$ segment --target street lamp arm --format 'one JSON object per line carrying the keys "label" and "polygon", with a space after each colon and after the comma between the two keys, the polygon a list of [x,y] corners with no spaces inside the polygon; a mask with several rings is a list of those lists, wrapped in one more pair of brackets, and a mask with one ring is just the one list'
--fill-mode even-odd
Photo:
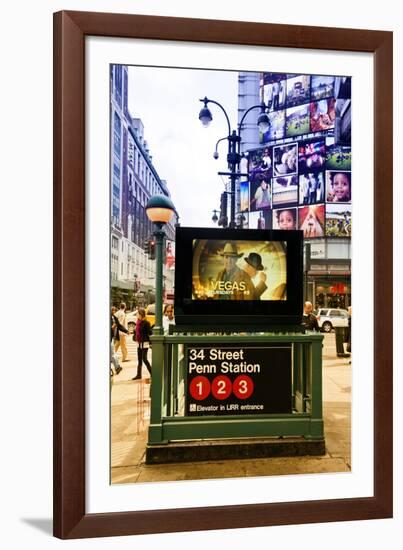
{"label": "street lamp arm", "polygon": [[228,139],[228,137],[226,136],[222,138],[217,141],[215,148],[215,156],[217,153],[217,157],[218,159],[217,149],[218,151],[218,146],[220,142]]}
{"label": "street lamp arm", "polygon": [[260,108],[263,113],[265,111],[266,105],[262,102],[261,104],[257,105],[255,105],[246,110],[242,117],[242,118],[239,124],[238,125],[238,135],[240,135],[241,134],[243,122],[249,112],[255,109]]}
{"label": "street lamp arm", "polygon": [[221,109],[225,116],[227,121],[228,127],[228,137],[231,133],[231,127],[228,115],[223,106],[218,102],[210,99],[206,97],[202,99],[199,100],[205,103],[206,108],[208,103],[212,103],[216,105]]}

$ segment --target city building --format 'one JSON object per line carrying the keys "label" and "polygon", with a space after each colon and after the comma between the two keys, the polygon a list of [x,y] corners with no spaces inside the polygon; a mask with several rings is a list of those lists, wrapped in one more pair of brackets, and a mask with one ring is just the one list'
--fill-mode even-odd
{"label": "city building", "polygon": [[[111,250],[111,302],[115,304],[124,300],[130,309],[137,305],[146,305],[155,301],[155,260],[151,259],[144,249],[147,240],[152,240],[153,226],[146,214],[145,207],[150,196],[158,194],[170,195],[166,181],[162,180],[154,167],[151,154],[144,136],[144,127],[140,118],[132,118],[128,108],[129,83],[127,66],[112,65],[110,70],[111,162]],[[174,281],[173,270],[164,265],[164,284],[165,296],[171,298],[173,294]],[[178,220],[176,215],[165,227],[166,245],[170,250],[175,236],[175,225]]]}
{"label": "city building", "polygon": [[[241,132],[241,173],[248,172],[248,177],[241,177],[237,183],[237,219],[246,228],[279,228],[279,216],[285,209],[297,228],[304,230],[305,254],[305,299],[312,301],[315,307],[348,307],[351,303],[351,78],[312,75],[291,75],[276,73],[250,73],[240,72],[238,78],[238,124],[247,109],[264,101],[269,106],[268,113],[270,124],[268,131],[261,135],[256,124],[259,110],[252,110],[247,116]],[[349,185],[349,197],[339,202],[328,193],[336,172],[341,173]],[[267,180],[270,193],[270,205],[260,209],[253,200],[263,179]]]}

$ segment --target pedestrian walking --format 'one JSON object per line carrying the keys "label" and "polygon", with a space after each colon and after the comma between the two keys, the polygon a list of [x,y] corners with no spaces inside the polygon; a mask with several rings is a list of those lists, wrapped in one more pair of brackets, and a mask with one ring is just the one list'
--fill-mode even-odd
{"label": "pedestrian walking", "polygon": [[150,323],[146,318],[146,313],[144,308],[138,308],[137,315],[137,319],[135,331],[133,338],[138,344],[137,351],[138,364],[137,369],[137,375],[131,380],[138,380],[142,378],[142,367],[143,361],[151,377],[151,365],[148,360],[147,356],[150,345],[150,336],[152,332]]}
{"label": "pedestrian walking", "polygon": [[115,371],[114,372],[111,368],[111,375],[115,374],[118,375],[122,370],[122,368],[120,364],[119,363],[116,353],[115,353],[113,341],[111,343],[111,363],[114,367]]}
{"label": "pedestrian walking", "polygon": [[110,322],[111,326],[111,331],[110,335],[111,341],[111,362],[115,369],[115,374],[119,374],[121,372],[122,368],[120,364],[116,355],[115,349],[115,345],[116,339],[120,339],[120,333],[128,333],[127,329],[122,325],[119,322],[118,318],[116,317],[117,309],[116,307],[111,307],[111,318]]}
{"label": "pedestrian walking", "polygon": [[[126,336],[127,330],[123,331],[119,330],[118,332],[118,336],[115,340],[114,349],[116,354],[120,346],[122,355],[122,362],[129,361],[128,357],[128,353],[126,343]],[[126,324],[126,316],[125,312],[126,308],[126,304],[122,302],[120,306],[119,310],[116,311],[115,315],[120,325],[127,329]]]}

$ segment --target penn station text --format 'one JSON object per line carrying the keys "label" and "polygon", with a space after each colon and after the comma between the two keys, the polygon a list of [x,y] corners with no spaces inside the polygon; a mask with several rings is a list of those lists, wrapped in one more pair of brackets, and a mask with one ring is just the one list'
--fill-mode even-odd
{"label": "penn station text", "polygon": [[195,348],[190,348],[189,355],[188,372],[193,374],[240,373],[261,373],[261,363],[248,363],[244,358],[244,350],[240,349],[235,351],[216,348],[212,348],[208,349],[204,348],[199,349]]}

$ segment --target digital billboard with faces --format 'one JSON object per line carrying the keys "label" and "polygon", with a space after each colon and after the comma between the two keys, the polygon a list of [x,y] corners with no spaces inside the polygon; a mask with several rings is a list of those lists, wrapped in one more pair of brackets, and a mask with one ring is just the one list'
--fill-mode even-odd
{"label": "digital billboard with faces", "polygon": [[[272,229],[285,228],[286,224],[302,229],[306,238],[339,237],[351,236],[351,215],[346,214],[343,223],[336,224],[334,213],[330,208],[331,204],[340,203],[351,209],[352,182],[351,117],[351,77],[347,76],[288,74],[283,73],[263,73],[260,82],[260,98],[266,104],[269,123],[267,130],[259,135],[261,148],[252,151],[248,166],[250,186],[249,211],[254,212],[269,210],[272,214]],[[270,168],[265,167],[261,161],[262,156],[270,158]],[[267,182],[261,183],[264,176]],[[270,170],[270,182],[267,177]],[[265,196],[259,201],[259,195]]]}

